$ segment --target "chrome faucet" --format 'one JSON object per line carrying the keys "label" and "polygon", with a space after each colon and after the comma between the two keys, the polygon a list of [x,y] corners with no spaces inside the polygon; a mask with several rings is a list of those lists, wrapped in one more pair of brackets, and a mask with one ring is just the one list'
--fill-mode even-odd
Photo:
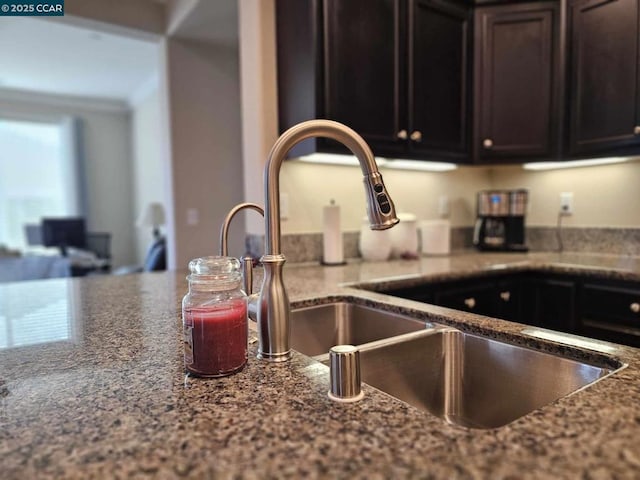
{"label": "chrome faucet", "polygon": [[[252,209],[258,212],[264,217],[264,209],[259,205],[252,203],[242,203],[233,207],[228,213],[223,222],[220,233],[220,256],[228,256],[228,231],[231,221],[238,212],[244,209]],[[244,256],[239,260],[241,261],[243,281],[243,288],[246,294],[250,296],[252,295],[253,283],[253,259],[248,256]]]}
{"label": "chrome faucet", "polygon": [[265,196],[265,235],[266,243],[265,254],[261,259],[264,269],[264,278],[257,308],[258,337],[259,341],[258,358],[273,362],[281,362],[290,359],[290,339],[289,302],[282,275],[283,266],[286,260],[281,251],[281,244],[279,186],[279,171],[288,151],[299,142],[312,137],[325,137],[343,143],[357,158],[363,171],[367,203],[367,211],[371,229],[378,230],[387,229],[398,223],[393,202],[388,195],[370,148],[362,138],[351,129],[337,122],[326,120],[311,120],[291,127],[278,138],[271,150],[265,168],[264,180]]}

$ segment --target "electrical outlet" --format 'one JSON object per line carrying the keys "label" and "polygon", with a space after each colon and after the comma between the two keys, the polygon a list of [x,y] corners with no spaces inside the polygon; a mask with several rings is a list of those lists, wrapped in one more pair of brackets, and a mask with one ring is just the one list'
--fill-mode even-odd
{"label": "electrical outlet", "polygon": [[573,196],[573,192],[561,192],[560,195],[560,214],[568,216],[574,214],[573,202],[574,198]]}

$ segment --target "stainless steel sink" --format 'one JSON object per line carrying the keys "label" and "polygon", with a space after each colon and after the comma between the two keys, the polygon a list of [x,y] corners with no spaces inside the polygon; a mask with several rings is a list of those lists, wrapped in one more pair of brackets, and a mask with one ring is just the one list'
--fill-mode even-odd
{"label": "stainless steel sink", "polygon": [[423,321],[399,314],[346,302],[338,302],[328,304],[296,309],[291,312],[291,348],[312,357],[327,355],[331,347],[342,344],[360,345],[382,339],[411,332],[422,330],[431,325]]}
{"label": "stainless steel sink", "polygon": [[475,428],[493,428],[505,425],[560,398],[570,394],[609,374],[612,370],[469,334],[448,327],[375,342],[360,348],[362,381],[414,406],[427,411],[453,424]]}

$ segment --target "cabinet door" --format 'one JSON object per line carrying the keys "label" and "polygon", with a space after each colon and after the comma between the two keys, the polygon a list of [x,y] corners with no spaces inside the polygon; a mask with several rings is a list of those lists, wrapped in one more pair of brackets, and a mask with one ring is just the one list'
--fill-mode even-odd
{"label": "cabinet door", "polygon": [[609,150],[640,145],[640,53],[639,0],[586,0],[572,3],[570,13],[571,30],[570,85],[568,91],[570,102],[570,114],[569,145],[571,154],[592,154]]}
{"label": "cabinet door", "polygon": [[531,324],[564,332],[571,332],[575,331],[576,316],[575,312],[576,298],[576,287],[574,282],[566,280],[544,279],[533,281],[534,294],[533,317]]}
{"label": "cabinet door", "polygon": [[536,159],[553,158],[559,153],[559,94],[561,83],[559,76],[559,34],[558,5],[554,2],[540,2],[479,8],[476,12],[475,35],[476,60],[474,93],[476,118],[474,145],[478,161],[509,161],[532,157]]}
{"label": "cabinet door", "polygon": [[580,334],[591,337],[616,342],[640,348],[640,290],[637,283],[617,285],[597,284],[587,282],[583,286],[581,292],[581,307],[579,325]]}
{"label": "cabinet door", "polygon": [[405,299],[413,300],[425,303],[433,303],[434,293],[434,286],[431,284],[425,284],[416,287],[388,290],[382,290],[383,293]]}
{"label": "cabinet door", "polygon": [[521,281],[516,278],[503,279],[497,282],[494,294],[495,308],[494,317],[516,322],[521,321],[520,307],[521,301]]}
{"label": "cabinet door", "polygon": [[409,117],[407,126],[409,137],[409,150],[416,153],[456,159],[468,158],[469,146],[469,94],[471,34],[470,30],[471,10],[451,3],[435,0],[411,0],[409,15],[409,67],[408,82]]}
{"label": "cabinet door", "polygon": [[406,17],[405,2],[398,0],[324,0],[324,106],[323,117],[343,123],[356,131],[369,143],[377,155],[405,149],[405,140],[398,138],[398,133],[407,126],[401,125],[401,119],[406,117],[405,61],[406,55],[401,25]]}
{"label": "cabinet door", "polygon": [[462,283],[447,286],[443,285],[434,292],[434,304],[458,310],[466,311],[482,315],[495,316],[495,288],[493,282],[480,280],[469,283]]}

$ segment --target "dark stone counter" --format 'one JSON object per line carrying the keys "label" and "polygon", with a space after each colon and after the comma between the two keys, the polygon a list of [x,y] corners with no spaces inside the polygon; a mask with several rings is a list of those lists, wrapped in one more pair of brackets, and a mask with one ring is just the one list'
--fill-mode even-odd
{"label": "dark stone counter", "polygon": [[488,270],[536,268],[559,272],[577,272],[630,280],[640,280],[640,258],[569,254],[469,255],[395,262],[354,263],[341,267],[286,265],[284,274],[292,303],[298,307],[341,298],[408,312],[419,318],[446,323],[467,330],[552,352],[592,358],[609,358],[625,362],[628,368],[498,429],[482,430],[452,426],[366,385],[364,400],[353,404],[338,404],[326,398],[329,382],[327,367],[297,352],[287,364],[268,364],[255,359],[255,343],[247,367],[235,376],[219,379],[185,378],[182,361],[180,302],[186,290],[185,272],[35,281],[0,285],[0,310],[4,331],[0,333],[0,466],[4,478],[367,478],[637,478],[640,466],[640,349],[612,345],[607,353],[530,337],[523,333],[523,325],[400,299],[344,285],[419,281],[437,277],[454,278]]}

